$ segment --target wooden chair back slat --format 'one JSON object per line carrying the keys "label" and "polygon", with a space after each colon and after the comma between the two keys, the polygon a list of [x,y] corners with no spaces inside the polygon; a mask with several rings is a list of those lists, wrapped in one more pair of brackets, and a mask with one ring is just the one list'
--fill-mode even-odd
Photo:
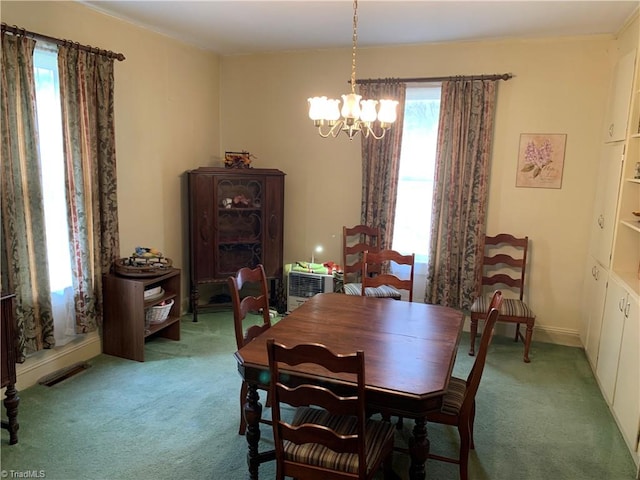
{"label": "wooden chair back slat", "polygon": [[482,284],[485,286],[491,286],[499,284],[505,285],[513,288],[518,290],[518,294],[522,289],[522,282],[521,278],[514,278],[506,274],[497,274],[490,276],[482,276]]}
{"label": "wooden chair back slat", "polygon": [[280,393],[280,398],[282,402],[294,407],[313,405],[320,406],[335,415],[352,415],[357,412],[358,402],[357,397],[345,397],[337,395],[325,388],[315,385],[311,385],[305,384],[290,388],[283,384]]}
{"label": "wooden chair back slat", "polygon": [[359,437],[356,435],[340,435],[331,429],[320,425],[305,424],[298,427],[289,427],[288,425],[280,424],[280,435],[283,440],[290,441],[296,444],[313,443],[321,444],[337,452],[346,453],[358,453]]}

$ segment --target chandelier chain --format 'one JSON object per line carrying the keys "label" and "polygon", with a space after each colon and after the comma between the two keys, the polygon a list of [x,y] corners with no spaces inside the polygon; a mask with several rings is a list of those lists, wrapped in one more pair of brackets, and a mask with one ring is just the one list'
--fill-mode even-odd
{"label": "chandelier chain", "polygon": [[353,5],[354,12],[353,15],[353,24],[352,47],[352,58],[351,81],[351,92],[354,93],[355,91],[356,69],[356,57],[357,35],[357,19],[358,21],[357,12],[357,0],[354,0]]}
{"label": "chandelier chain", "polygon": [[358,0],[353,0],[353,20],[351,78],[351,94],[342,95],[343,105],[340,109],[340,99],[331,99],[324,96],[309,97],[309,116],[313,121],[318,130],[319,135],[324,138],[337,136],[342,132],[352,140],[359,132],[364,138],[371,137],[378,139],[383,138],[386,132],[396,120],[396,108],[399,102],[392,99],[362,99],[362,96],[355,93],[356,75],[356,61],[358,14]]}

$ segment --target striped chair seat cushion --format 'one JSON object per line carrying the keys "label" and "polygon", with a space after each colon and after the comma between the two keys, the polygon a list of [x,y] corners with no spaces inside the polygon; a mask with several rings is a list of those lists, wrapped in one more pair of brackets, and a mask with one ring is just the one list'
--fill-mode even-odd
{"label": "striped chair seat cushion", "polygon": [[[371,297],[401,299],[401,293],[396,288],[389,286],[383,285],[379,287],[367,287],[365,290],[365,295]],[[349,283],[344,285],[344,293],[348,295],[360,296],[362,289],[362,283]]]}
{"label": "striped chair seat cushion", "polygon": [[440,410],[444,413],[454,415],[458,415],[462,406],[466,389],[466,381],[452,376],[449,381],[449,387],[443,399],[443,404]]}
{"label": "striped chair seat cushion", "polygon": [[[357,454],[343,453],[337,453],[319,444],[302,444],[298,445],[285,440],[284,444],[285,456],[288,460],[357,474],[359,462]],[[356,432],[357,419],[353,416],[337,416],[329,414],[326,410],[308,407],[298,407],[291,424],[297,426],[306,423],[311,423],[324,425],[342,434],[352,434]],[[390,423],[368,419],[365,428],[365,438],[367,465],[372,465],[379,456],[387,441],[394,436],[394,426]]]}
{"label": "striped chair seat cushion", "polygon": [[[510,299],[504,298],[499,311],[501,315],[506,316],[530,318],[535,318],[535,315],[525,302],[518,299]],[[489,296],[477,297],[471,308],[471,312],[486,314],[492,298]]]}

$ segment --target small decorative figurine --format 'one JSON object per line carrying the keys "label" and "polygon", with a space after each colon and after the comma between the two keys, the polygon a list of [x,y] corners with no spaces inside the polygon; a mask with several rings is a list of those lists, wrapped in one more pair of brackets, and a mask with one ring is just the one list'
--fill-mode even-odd
{"label": "small decorative figurine", "polygon": [[240,152],[225,152],[225,158],[224,163],[226,168],[252,168],[251,165],[252,160],[256,157],[247,151]]}

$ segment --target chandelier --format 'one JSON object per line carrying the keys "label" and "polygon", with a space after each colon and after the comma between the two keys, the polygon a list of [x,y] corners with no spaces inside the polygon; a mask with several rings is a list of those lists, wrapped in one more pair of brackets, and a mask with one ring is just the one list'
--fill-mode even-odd
{"label": "chandelier", "polygon": [[[351,93],[342,96],[343,106],[339,109],[340,99],[330,99],[325,96],[309,98],[309,118],[314,121],[314,126],[318,127],[318,133],[324,138],[337,136],[342,132],[346,133],[351,141],[360,131],[365,138],[371,136],[377,139],[383,138],[386,132],[396,120],[396,107],[399,101],[388,99],[373,100],[369,99],[362,100],[362,96],[355,93],[356,73],[357,19],[357,0],[353,1],[353,25],[351,79],[350,78]],[[379,102],[378,111],[376,108]]]}

